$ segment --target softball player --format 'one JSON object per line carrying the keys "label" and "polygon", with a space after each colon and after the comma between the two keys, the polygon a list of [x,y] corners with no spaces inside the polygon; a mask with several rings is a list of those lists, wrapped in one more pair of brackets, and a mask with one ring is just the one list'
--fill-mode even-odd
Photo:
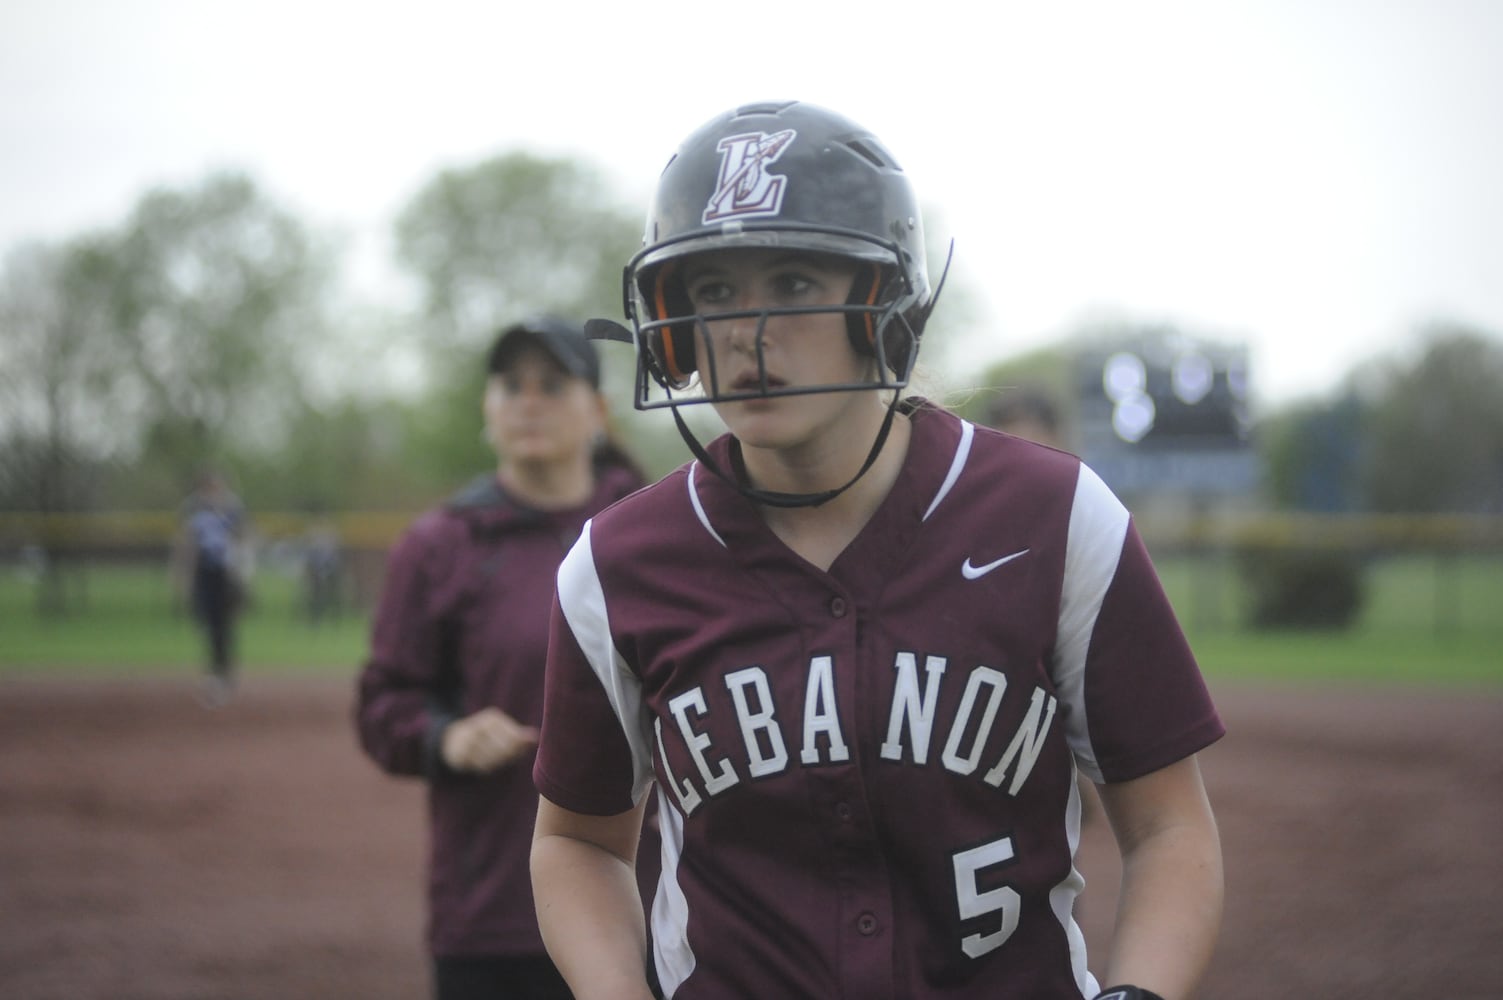
{"label": "softball player", "polygon": [[[626,268],[628,306],[638,352],[638,407],[711,404],[730,432],[705,446],[678,420],[696,461],[595,516],[560,567],[550,643],[545,710],[533,779],[542,794],[531,865],[543,939],[578,998],[648,998],[648,965],[670,998],[1186,998],[1213,949],[1223,898],[1219,842],[1194,755],[1224,731],[1127,510],[1076,457],[967,423],[924,399],[903,397],[935,293],[927,273],[918,205],[906,176],[877,138],[839,115],[802,103],[746,106],[712,120],[684,142],[661,176],[642,249]],[[1120,911],[1101,992],[1071,910],[1083,881],[1074,866],[1080,815],[1077,769],[1096,781],[1125,861]],[[662,820],[662,872],[651,911],[651,957],[631,874],[639,817],[654,788]]]}
{"label": "softball player", "polygon": [[210,469],[200,474],[196,487],[182,507],[180,538],[174,554],[177,574],[185,580],[193,614],[207,639],[208,669],[200,695],[200,702],[210,708],[222,707],[233,698],[237,680],[236,643],[237,624],[246,604],[244,570],[247,541],[245,508],[221,473]]}
{"label": "softball player", "polygon": [[588,516],[641,485],[640,475],[608,444],[596,352],[578,327],[542,318],[503,330],[488,357],[484,407],[486,435],[500,456],[499,467],[414,523],[392,552],[373,628],[370,656],[360,677],[356,725],[366,753],[391,774],[427,779],[430,829],[428,939],[438,1000],[515,998],[561,1000],[570,994],[542,948],[532,904],[527,862],[537,796],[529,775],[541,711],[548,611],[558,565]]}

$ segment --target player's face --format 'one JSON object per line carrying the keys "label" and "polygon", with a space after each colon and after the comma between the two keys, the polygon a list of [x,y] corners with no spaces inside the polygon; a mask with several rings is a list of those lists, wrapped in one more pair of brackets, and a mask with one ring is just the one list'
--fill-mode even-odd
{"label": "player's face", "polygon": [[[708,339],[696,341],[696,360],[702,383],[710,390],[712,377],[719,394],[759,393],[764,373],[769,390],[872,381],[874,360],[857,354],[850,344],[844,315],[836,311],[766,317],[758,349],[759,314],[707,321]],[[776,308],[815,309],[845,305],[855,276],[855,265],[839,257],[773,249],[739,249],[700,254],[686,262],[683,277],[690,302],[700,316]],[[755,398],[715,404],[717,412],[744,446],[775,448],[796,446],[821,429],[840,420],[854,399],[871,396],[864,391]]]}
{"label": "player's face", "polygon": [[510,461],[525,463],[568,463],[588,454],[597,435],[604,430],[603,404],[598,393],[583,379],[568,375],[541,347],[529,346],[522,348],[503,372],[492,374],[487,382],[483,405],[487,439]]}

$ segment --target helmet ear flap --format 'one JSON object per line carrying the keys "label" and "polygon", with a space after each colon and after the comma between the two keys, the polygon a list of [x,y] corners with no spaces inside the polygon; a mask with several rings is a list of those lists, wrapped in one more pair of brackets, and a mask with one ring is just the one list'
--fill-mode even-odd
{"label": "helmet ear flap", "polygon": [[[865,356],[875,355],[876,326],[873,312],[869,310],[847,313],[847,331],[853,349],[859,354]],[[847,305],[873,307],[881,287],[881,266],[873,262],[866,267],[858,269],[853,279],[851,290],[847,300]]]}
{"label": "helmet ear flap", "polygon": [[890,316],[884,326],[882,350],[877,350],[877,313],[875,309],[884,286],[884,270],[880,264],[873,262],[856,272],[847,304],[869,308],[847,314],[847,331],[851,344],[859,355],[878,357],[901,380],[906,380],[911,351],[911,333],[905,338],[908,328],[903,316]]}
{"label": "helmet ear flap", "polygon": [[[658,374],[671,389],[685,389],[697,367],[695,354],[694,323],[690,321],[653,327],[647,332],[646,345]],[[651,321],[660,322],[675,316],[690,315],[692,310],[680,282],[673,279],[678,261],[669,261],[644,278],[644,282],[652,286],[642,290]]]}

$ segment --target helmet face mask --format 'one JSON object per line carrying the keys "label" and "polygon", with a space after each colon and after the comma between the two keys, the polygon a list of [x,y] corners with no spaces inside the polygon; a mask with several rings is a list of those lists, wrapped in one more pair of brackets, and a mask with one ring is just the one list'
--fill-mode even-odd
{"label": "helmet face mask", "polygon": [[[899,390],[908,384],[931,301],[919,208],[906,176],[873,135],[833,112],[805,103],[749,105],[718,117],[686,139],[662,174],[641,249],[624,270],[624,296],[638,354],[636,407],[646,409],[771,396],[878,389]],[[843,258],[857,271],[850,298],[844,305],[698,314],[690,304],[681,279],[683,261],[697,254],[741,248],[782,249]],[[769,318],[812,313],[843,313],[854,350],[876,359],[871,381],[789,387],[769,385],[761,350]],[[760,387],[730,393],[720,386],[707,323],[738,317],[756,317]],[[701,347],[709,371],[698,371],[696,346]]]}
{"label": "helmet face mask", "polygon": [[[904,388],[920,339],[893,301],[877,301],[877,294],[883,287],[906,287],[902,279],[886,279],[877,265],[863,261],[859,262],[850,299],[843,304],[760,308],[696,312],[687,307],[657,314],[669,317],[637,323],[640,388],[659,396],[639,402],[643,409],[812,393]],[[842,315],[850,345],[856,354],[871,360],[869,377],[862,380],[804,385],[769,385],[764,349],[768,325],[780,319],[820,315]],[[761,384],[759,388],[735,390],[721,383],[715,341],[709,334],[710,325],[736,320],[755,321],[754,347]],[[659,269],[656,280],[661,284],[678,268],[676,260]]]}

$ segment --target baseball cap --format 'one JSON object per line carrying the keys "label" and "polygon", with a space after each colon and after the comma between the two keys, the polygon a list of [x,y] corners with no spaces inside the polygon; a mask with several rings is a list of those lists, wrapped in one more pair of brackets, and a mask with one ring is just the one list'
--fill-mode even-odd
{"label": "baseball cap", "polygon": [[529,344],[541,347],[570,375],[586,380],[592,387],[598,389],[600,384],[600,364],[594,345],[587,339],[581,327],[554,317],[540,316],[509,325],[500,331],[488,355],[487,372],[492,375],[505,371],[518,351]]}

